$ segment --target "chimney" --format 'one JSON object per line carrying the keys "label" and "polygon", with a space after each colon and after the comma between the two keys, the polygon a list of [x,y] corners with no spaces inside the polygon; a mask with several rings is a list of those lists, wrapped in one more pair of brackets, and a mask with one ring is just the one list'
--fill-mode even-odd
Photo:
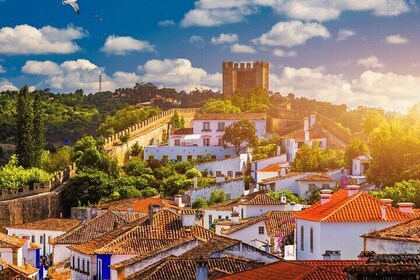
{"label": "chimney", "polygon": [[176,206],[180,207],[184,207],[184,205],[182,201],[182,195],[178,194],[174,196],[174,201],[176,205]]}
{"label": "chimney", "polygon": [[391,199],[381,199],[381,202],[386,205],[388,206],[392,206],[392,204],[393,200]]}
{"label": "chimney", "polygon": [[398,206],[398,210],[399,208],[400,212],[405,213],[413,213],[413,207],[414,203],[408,202],[402,202],[397,204]]}
{"label": "chimney", "polygon": [[276,154],[277,156],[281,155],[281,146],[277,146],[277,150]]}
{"label": "chimney", "polygon": [[310,130],[309,129],[309,119],[310,118],[306,117],[304,119],[304,131]]}
{"label": "chimney", "polygon": [[239,224],[239,219],[240,221],[239,214],[239,213],[235,211],[234,210],[231,214],[231,224],[234,225]]}
{"label": "chimney", "polygon": [[185,227],[191,227],[195,225],[196,218],[196,214],[195,210],[191,209],[186,209],[188,210],[182,210],[181,212],[182,226]]}
{"label": "chimney", "polygon": [[285,203],[287,203],[287,199],[285,195],[283,193],[280,199],[281,203],[287,204]]}
{"label": "chimney", "polygon": [[358,260],[361,261],[367,262],[369,259],[370,258],[371,258],[376,254],[375,251],[361,251],[361,252],[358,256]]}
{"label": "chimney", "polygon": [[149,207],[149,213],[148,211],[149,217],[149,224],[152,225],[153,223],[153,217],[156,212],[160,211],[160,206],[156,204],[150,204]]}
{"label": "chimney", "polygon": [[197,189],[198,183],[198,179],[196,175],[193,179],[193,188],[196,189]]}
{"label": "chimney", "polygon": [[281,167],[280,174],[278,175],[282,176],[286,176],[287,170],[287,168],[285,167]]}
{"label": "chimney", "polygon": [[341,258],[341,253],[340,251],[326,250],[324,254],[321,256],[323,256],[323,260],[334,261],[340,260]]}
{"label": "chimney", "polygon": [[203,258],[203,256],[200,257],[200,258],[196,260],[196,280],[207,280],[208,278],[209,269],[208,268],[208,261]]}
{"label": "chimney", "polygon": [[349,197],[354,195],[358,193],[358,189],[361,188],[357,185],[348,185],[347,187],[348,191],[348,195]]}
{"label": "chimney", "polygon": [[386,211],[387,207],[386,205],[382,205],[381,208],[381,218],[384,222],[385,221],[387,220]]}
{"label": "chimney", "polygon": [[315,115],[311,115],[310,118],[310,127],[313,127],[316,123],[316,116]]}
{"label": "chimney", "polygon": [[321,205],[323,205],[329,202],[331,198],[332,190],[328,189],[325,189],[321,190]]}
{"label": "chimney", "polygon": [[304,138],[305,143],[308,143],[310,141],[310,137],[309,132],[307,129],[305,132],[304,130],[304,136],[305,140]]}

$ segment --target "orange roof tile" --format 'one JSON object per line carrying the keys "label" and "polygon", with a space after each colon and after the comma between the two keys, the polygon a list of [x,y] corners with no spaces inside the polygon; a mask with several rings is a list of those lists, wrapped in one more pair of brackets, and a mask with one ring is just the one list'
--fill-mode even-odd
{"label": "orange roof tile", "polygon": [[261,169],[257,170],[257,172],[277,172],[281,171],[281,169],[289,162],[281,162],[276,164],[270,165]]}
{"label": "orange roof tile", "polygon": [[248,200],[244,202],[240,202],[239,205],[282,205],[286,204],[280,201],[264,193],[262,194],[257,194],[256,196],[252,197]]}
{"label": "orange roof tile", "polygon": [[366,238],[379,239],[392,240],[406,242],[415,242],[420,243],[420,217],[389,227],[379,230],[371,232],[366,234],[362,236]]}
{"label": "orange roof tile", "polygon": [[305,173],[299,172],[291,172],[283,176],[278,176],[270,178],[265,179],[264,178],[262,182],[267,184],[268,183],[274,182],[285,179],[290,178],[304,174]]}
{"label": "orange roof tile", "polygon": [[2,233],[0,233],[0,248],[20,248],[25,244],[26,240],[22,238],[16,236],[12,236]]}
{"label": "orange roof tile", "polygon": [[[327,134],[323,131],[322,126],[317,124],[309,129],[309,135],[310,139],[314,139],[327,138]],[[285,139],[289,139],[291,138],[297,141],[304,141],[305,139],[305,134],[303,128],[303,127],[292,131],[292,132],[282,136],[280,136],[280,138]]]}
{"label": "orange roof tile", "polygon": [[172,135],[186,135],[193,134],[193,128],[191,127],[187,127],[189,128],[171,128],[170,133]]}
{"label": "orange roof tile", "polygon": [[386,206],[386,222],[401,222],[410,219],[410,215],[403,213],[391,206],[386,205],[378,199],[364,192],[360,191],[351,196],[348,196],[348,190],[342,189],[333,194],[329,202],[322,205],[318,202],[310,207],[294,215],[295,218],[320,222],[383,222],[382,215],[382,206]]}
{"label": "orange roof tile", "polygon": [[266,114],[264,113],[213,113],[196,113],[194,117],[194,120],[265,120],[266,118]]}
{"label": "orange roof tile", "polygon": [[41,220],[29,223],[7,227],[7,228],[18,229],[42,230],[57,231],[63,231],[65,232],[73,228],[78,225],[82,222],[81,220],[71,219],[60,219],[52,218],[50,219]]}
{"label": "orange roof tile", "polygon": [[151,197],[139,200],[132,205],[132,209],[135,211],[146,213],[148,212],[150,204],[151,205],[158,205],[161,207],[166,207],[171,208],[176,210],[180,210],[184,208],[182,208],[177,206],[174,201],[170,200],[167,200],[159,198],[158,198]]}
{"label": "orange roof tile", "polygon": [[314,181],[319,182],[332,182],[336,181],[336,180],[329,176],[320,174],[312,174],[298,179],[295,181],[305,181],[310,182]]}

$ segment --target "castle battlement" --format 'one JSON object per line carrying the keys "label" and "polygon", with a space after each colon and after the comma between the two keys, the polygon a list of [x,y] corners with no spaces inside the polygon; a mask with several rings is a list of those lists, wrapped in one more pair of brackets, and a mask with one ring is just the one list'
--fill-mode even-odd
{"label": "castle battlement", "polygon": [[256,62],[223,62],[223,69],[230,69],[238,71],[247,71],[257,69],[261,69],[265,67],[269,68],[269,64],[266,62],[262,62],[258,61]]}

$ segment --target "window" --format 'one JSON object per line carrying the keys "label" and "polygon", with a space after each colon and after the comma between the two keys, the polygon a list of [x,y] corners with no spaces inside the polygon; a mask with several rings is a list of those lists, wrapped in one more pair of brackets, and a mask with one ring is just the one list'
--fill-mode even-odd
{"label": "window", "polygon": [[90,262],[91,261],[87,260],[87,266],[86,271],[89,275],[90,273]]}
{"label": "window", "polygon": [[149,155],[149,160],[154,160],[154,155]]}
{"label": "window", "polygon": [[301,226],[301,237],[300,235],[301,239],[301,251],[304,251],[304,226]]}
{"label": "window", "polygon": [[313,229],[311,226],[310,231],[310,252],[313,253]]}
{"label": "window", "polygon": [[241,208],[241,219],[245,218],[244,217],[244,210],[245,209]]}
{"label": "window", "polygon": [[220,214],[218,217],[218,220],[222,220],[222,216]]}
{"label": "window", "polygon": [[204,138],[203,141],[203,146],[210,146],[210,139],[208,138]]}
{"label": "window", "polygon": [[174,142],[174,146],[180,146],[180,139],[175,139]]}
{"label": "window", "polygon": [[210,122],[203,122],[203,129],[201,130],[206,131],[211,131],[210,128]]}
{"label": "window", "polygon": [[82,263],[82,271],[85,272],[85,261],[83,258]]}
{"label": "window", "polygon": [[168,160],[168,155],[163,155],[162,157],[162,161],[167,162]]}
{"label": "window", "polygon": [[192,155],[187,155],[187,159],[188,161],[192,160]]}
{"label": "window", "polygon": [[228,220],[229,220],[229,216],[226,216],[225,219]]}
{"label": "window", "polygon": [[216,160],[217,159],[216,155],[211,155],[211,160]]}
{"label": "window", "polygon": [[263,235],[264,233],[264,226],[260,226],[258,229],[258,231],[259,235]]}
{"label": "window", "polygon": [[212,215],[209,215],[209,229],[211,227],[213,220]]}
{"label": "window", "polygon": [[98,280],[102,280],[102,261],[100,258],[98,261]]}
{"label": "window", "polygon": [[221,171],[216,171],[216,176],[218,176],[222,175]]}
{"label": "window", "polygon": [[322,184],[322,189],[329,189],[330,188],[329,184]]}
{"label": "window", "polygon": [[222,138],[218,138],[218,146],[223,146],[224,144],[224,142]]}
{"label": "window", "polygon": [[315,190],[316,188],[316,184],[308,184],[308,188],[309,192],[311,192]]}
{"label": "window", "polygon": [[32,235],[31,238],[31,243],[35,243],[35,235]]}
{"label": "window", "polygon": [[75,267],[75,256],[73,256],[72,259],[72,269],[76,268]]}
{"label": "window", "polygon": [[227,174],[227,176],[232,178],[233,176],[233,171],[228,171]]}
{"label": "window", "polygon": [[78,256],[77,261],[77,269],[80,269],[80,259]]}
{"label": "window", "polygon": [[218,122],[218,127],[217,131],[224,131],[225,129],[225,123],[223,122]]}
{"label": "window", "polygon": [[43,244],[43,236],[40,236],[40,244]]}
{"label": "window", "polygon": [[202,155],[197,155],[197,160],[200,161],[202,160]]}
{"label": "window", "polygon": [[177,155],[176,158],[177,161],[182,161],[182,155]]}

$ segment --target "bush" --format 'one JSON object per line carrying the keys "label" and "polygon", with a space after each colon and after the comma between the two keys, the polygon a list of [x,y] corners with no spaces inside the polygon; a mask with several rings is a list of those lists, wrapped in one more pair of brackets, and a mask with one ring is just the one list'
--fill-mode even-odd
{"label": "bush", "polygon": [[209,201],[209,205],[224,202],[226,200],[226,196],[225,192],[221,191],[213,191],[211,194],[210,200]]}
{"label": "bush", "polygon": [[186,178],[191,179],[195,177],[200,178],[202,177],[202,173],[197,169],[195,168],[193,168],[189,170],[185,173]]}
{"label": "bush", "polygon": [[280,200],[283,194],[284,195],[285,195],[287,203],[289,203],[294,202],[294,203],[306,205],[307,203],[305,199],[295,194],[288,190],[282,190],[275,192],[271,191],[267,194],[278,200]]}
{"label": "bush", "polygon": [[207,201],[205,199],[201,198],[197,198],[192,204],[192,208],[197,209],[201,209],[207,206]]}

